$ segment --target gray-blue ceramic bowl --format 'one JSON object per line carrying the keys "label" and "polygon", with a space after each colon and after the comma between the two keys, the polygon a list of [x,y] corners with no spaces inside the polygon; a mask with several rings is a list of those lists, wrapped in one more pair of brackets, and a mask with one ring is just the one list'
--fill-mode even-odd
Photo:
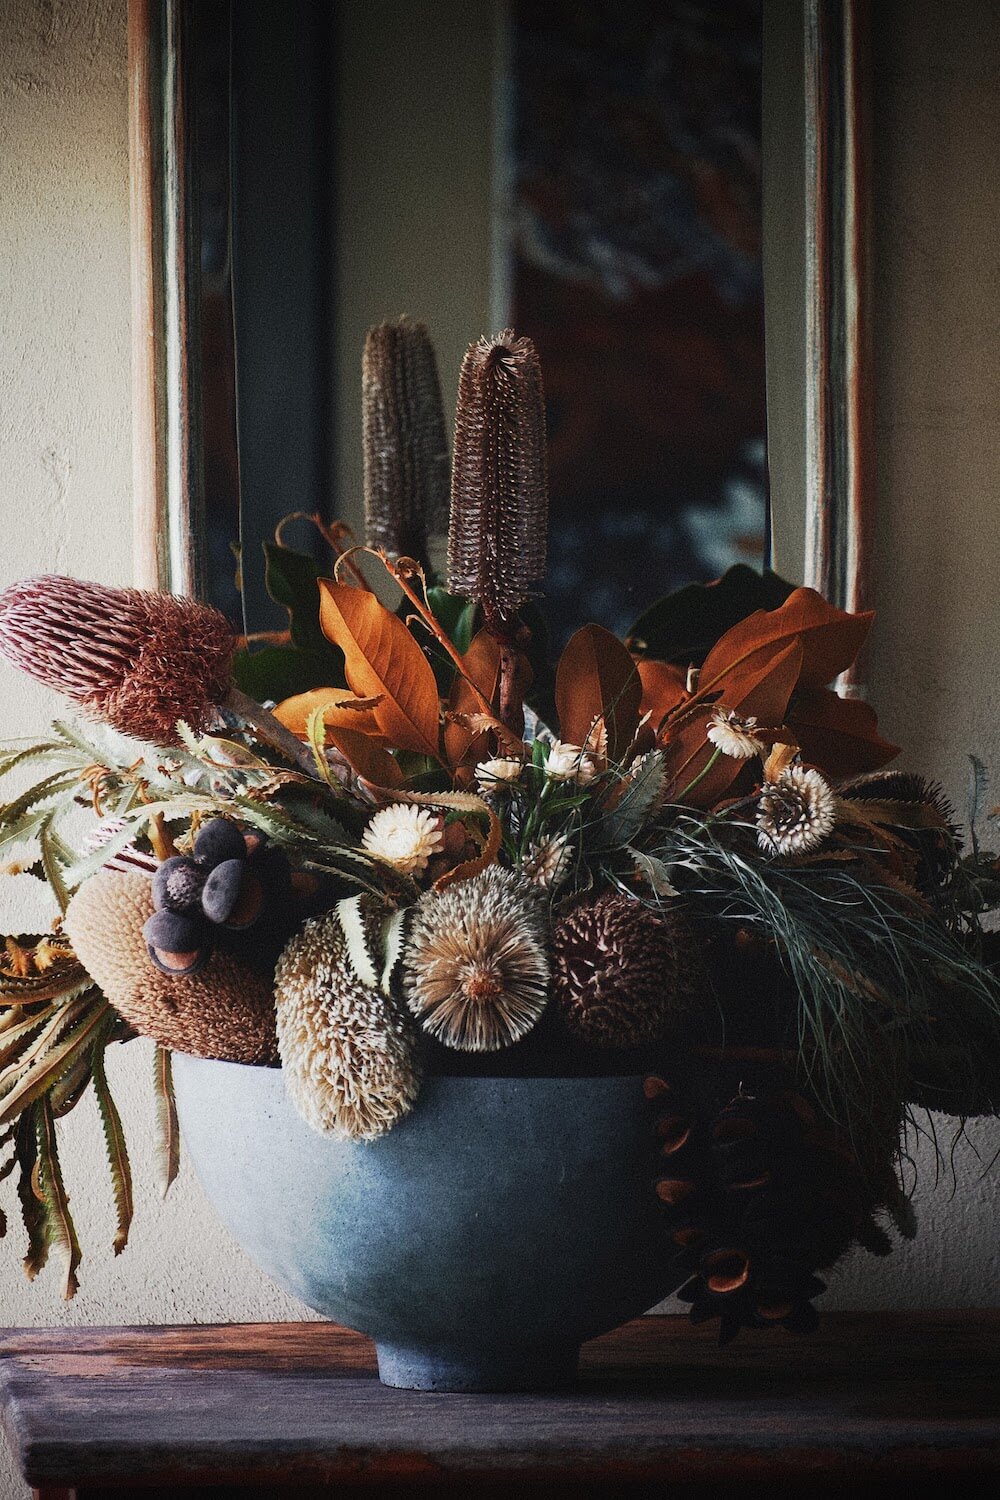
{"label": "gray-blue ceramic bowl", "polygon": [[649,1112],[640,1077],[429,1077],[411,1114],[375,1143],[347,1143],[312,1132],[286,1096],[281,1071],[175,1056],[175,1084],[182,1134],[200,1180],[222,1220],[243,1248],[277,1283],[322,1315],[374,1337],[383,1383],[431,1390],[524,1389],[568,1383],[574,1377],[579,1344],[644,1311],[672,1289],[651,1178]]}

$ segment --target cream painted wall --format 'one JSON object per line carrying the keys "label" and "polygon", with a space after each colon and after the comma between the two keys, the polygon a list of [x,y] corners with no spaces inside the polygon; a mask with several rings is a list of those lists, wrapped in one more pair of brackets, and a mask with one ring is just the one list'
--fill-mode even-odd
{"label": "cream painted wall", "polygon": [[[1000,650],[1000,540],[995,497],[1000,461],[1000,194],[992,145],[1000,133],[1000,13],[973,0],[882,0],[877,55],[876,254],[880,516],[878,566],[880,611],[871,690],[888,734],[909,745],[907,763],[943,780],[956,799],[962,792],[961,756],[968,748],[1000,768],[996,673]],[[115,583],[129,578],[129,399],[125,0],[0,0],[0,516],[4,521],[0,584],[39,570],[65,570]],[[194,1321],[304,1316],[301,1309],[268,1285],[226,1237],[187,1172],[165,1206],[150,1191],[151,1108],[145,1047],[133,1043],[112,1060],[112,1078],[134,1149],[139,1207],[131,1244],[117,1263],[108,1250],[111,1207],[96,1120],[86,1100],[66,1128],[66,1169],[84,1243],[83,1289],[74,1304],[63,1304],[49,1275],[30,1287],[20,1274],[17,1220],[0,1248],[0,1321],[9,1324]],[[920,1195],[921,1237],[884,1263],[857,1256],[837,1273],[828,1305],[974,1305],[995,1302],[1000,1267],[995,1188],[978,1180],[978,1162],[966,1153],[957,1196],[927,1173]],[[3,667],[3,734],[24,734],[57,708],[52,699]],[[12,881],[2,880],[3,926],[26,927],[47,920]],[[973,1130],[984,1161],[1000,1147],[1000,1130],[990,1125]],[[0,1472],[0,1497],[24,1494],[8,1462]]]}

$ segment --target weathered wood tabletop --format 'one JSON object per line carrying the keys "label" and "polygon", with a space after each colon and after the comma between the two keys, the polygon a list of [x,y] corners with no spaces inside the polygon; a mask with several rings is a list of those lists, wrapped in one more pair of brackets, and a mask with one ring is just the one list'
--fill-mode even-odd
{"label": "weathered wood tabletop", "polygon": [[26,1479],[48,1500],[128,1494],[173,1496],[189,1488],[209,1487],[212,1495],[318,1494],[637,1495],[719,1493],[842,1493],[887,1495],[924,1476],[961,1484],[963,1494],[996,1492],[1000,1476],[1000,1311],[827,1315],[818,1334],[803,1340],[779,1331],[745,1336],[721,1352],[710,1329],[691,1329],[683,1319],[647,1317],[587,1346],[577,1388],[544,1395],[441,1395],[390,1390],[378,1385],[370,1342],[329,1324],[9,1331],[2,1339],[0,1383],[6,1429]]}

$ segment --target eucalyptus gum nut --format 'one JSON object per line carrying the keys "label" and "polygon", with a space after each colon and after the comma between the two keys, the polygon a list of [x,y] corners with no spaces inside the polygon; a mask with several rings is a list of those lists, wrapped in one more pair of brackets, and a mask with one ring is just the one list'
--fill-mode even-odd
{"label": "eucalyptus gum nut", "polygon": [[147,950],[154,965],[163,973],[176,977],[185,977],[193,974],[203,967],[209,956],[209,949],[207,945],[190,953],[179,953],[158,949],[152,944],[147,942]]}
{"label": "eucalyptus gum nut", "polygon": [[214,924],[227,924],[239,906],[245,877],[247,873],[245,860],[232,858],[217,864],[208,875],[202,893],[201,902],[204,915]]}
{"label": "eucalyptus gum nut", "polygon": [[263,912],[265,901],[265,893],[261,882],[251,872],[245,872],[236,904],[224,925],[232,930],[241,931],[253,926],[259,919]]}
{"label": "eucalyptus gum nut", "polygon": [[188,865],[189,861],[185,856],[175,855],[159,864],[153,876],[152,883],[153,902],[155,910],[174,909],[171,905],[168,887],[171,875]]}
{"label": "eucalyptus gum nut", "polygon": [[202,947],[202,928],[200,923],[189,916],[167,910],[155,911],[143,925],[143,936],[148,944],[159,951],[178,955],[194,953]]}
{"label": "eucalyptus gum nut", "polygon": [[205,823],[199,831],[194,844],[194,856],[202,866],[214,868],[224,863],[246,859],[247,845],[243,832],[230,819],[216,818]]}

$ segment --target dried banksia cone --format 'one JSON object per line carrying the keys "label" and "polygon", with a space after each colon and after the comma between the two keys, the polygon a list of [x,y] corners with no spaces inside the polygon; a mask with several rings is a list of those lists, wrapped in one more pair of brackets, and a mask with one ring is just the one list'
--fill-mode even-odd
{"label": "dried banksia cone", "polygon": [[493,1052],[520,1040],[537,1022],[547,1003],[549,972],[541,920],[535,900],[511,872],[494,866],[441,892],[429,891],[417,905],[404,958],[404,988],[410,1008],[427,1032],[445,1045],[464,1052]]}
{"label": "dried banksia cone", "polygon": [[553,934],[553,993],[563,1024],[585,1042],[602,1047],[632,1048],[665,1038],[681,1029],[697,997],[701,968],[694,940],[682,913],[655,913],[638,901],[614,890],[578,904],[557,921]]}
{"label": "dried banksia cone", "polygon": [[0,652],[10,663],[75,701],[86,714],[138,739],[163,744],[176,743],[176,721],[183,719],[197,729],[206,726],[228,693],[235,636],[221,612],[193,600],[162,593],[105,586],[51,574],[15,583],[0,594]]}
{"label": "dried banksia cone", "polygon": [[234,955],[216,952],[197,973],[175,976],[160,972],[150,959],[142,929],[154,911],[151,880],[141,874],[102,870],[86,881],[75,894],[65,916],[65,929],[79,958],[112,1005],[136,1031],[173,1050],[197,1056],[251,1064],[272,1064],[278,1061],[273,998],[268,980]]}
{"label": "dried banksia cone", "polygon": [[513,650],[518,610],[538,588],[545,572],[548,508],[544,397],[538,356],[531,341],[506,330],[494,338],[471,344],[462,363],[456,414],[448,556],[449,590],[480,603],[487,628],[501,644],[499,717],[518,733],[524,725],[521,707],[515,696],[516,662]]}
{"label": "dried banksia cone", "polygon": [[274,975],[278,1040],[286,1085],[297,1110],[314,1130],[353,1140],[371,1140],[383,1134],[413,1106],[420,1084],[412,1035],[388,1000],[377,990],[362,983],[350,961],[347,941],[339,918],[334,911],[309,920],[287,944]]}
{"label": "dried banksia cone", "polygon": [[404,318],[369,329],[365,344],[362,367],[362,400],[366,536],[369,547],[381,548],[393,556],[408,555],[426,566],[428,536],[445,534],[448,525],[449,499],[448,449],[438,372],[433,348],[425,325]]}

